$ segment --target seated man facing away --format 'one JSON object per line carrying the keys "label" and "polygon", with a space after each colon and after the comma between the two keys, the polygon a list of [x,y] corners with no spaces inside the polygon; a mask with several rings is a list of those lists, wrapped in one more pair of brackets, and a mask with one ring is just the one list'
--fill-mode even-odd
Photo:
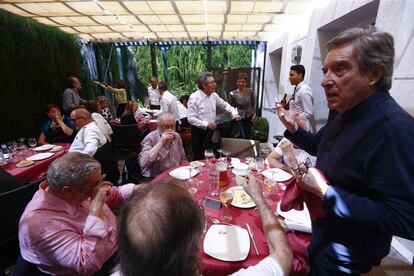
{"label": "seated man facing away", "polygon": [[99,147],[103,146],[107,141],[105,134],[99,127],[92,118],[91,113],[83,108],[77,108],[71,112],[70,117],[78,132],[74,140],[69,149],[69,152],[80,152],[86,154],[90,156],[94,156]]}
{"label": "seated man facing away", "polygon": [[158,129],[149,133],[141,143],[142,149],[139,155],[139,164],[143,173],[143,176],[148,177],[155,177],[159,174],[168,169],[186,162],[185,152],[184,151],[182,141],[179,135],[175,130],[176,126],[176,120],[174,115],[168,112],[163,112],[158,118]]}
{"label": "seated man facing away", "polygon": [[55,275],[90,275],[98,271],[117,250],[116,237],[117,237],[116,218],[110,208],[119,204],[132,193],[135,186],[131,184],[127,184],[120,187],[113,187],[111,183],[102,180],[100,164],[93,158],[81,153],[73,152],[65,155],[52,162],[48,169],[46,181],[41,183],[39,188],[26,208],[21,218],[19,226],[19,239],[21,255],[25,260],[34,264],[43,272]]}
{"label": "seated man facing away", "polygon": [[188,121],[188,105],[189,95],[184,95],[180,97],[179,101],[177,101],[178,108],[178,112],[181,124],[181,127],[190,128],[190,125]]}
{"label": "seated man facing away", "polygon": [[298,160],[294,163],[304,163],[308,157],[310,162],[314,165],[316,164],[316,157],[313,156],[301,149],[292,144],[287,138],[283,138],[278,144],[274,150],[268,155],[266,159],[268,163],[271,168],[278,168],[290,173],[292,174],[291,167],[296,167],[295,164],[292,164],[292,158]]}
{"label": "seated man facing away", "polygon": [[[158,184],[146,184],[130,198],[124,206],[118,223],[119,231],[118,238],[121,276],[147,275],[181,275],[196,276],[201,275],[202,269],[199,251],[205,223],[204,213],[193,199],[186,189],[175,183],[162,183]],[[275,215],[271,210],[263,197],[260,185],[251,175],[244,187],[247,192],[254,200],[260,213],[265,233],[269,244],[270,254],[259,263],[246,269],[242,269],[231,275],[258,275],[262,276],[279,275],[288,275],[292,265],[292,252],[286,236]],[[119,275],[118,272],[112,275]]]}

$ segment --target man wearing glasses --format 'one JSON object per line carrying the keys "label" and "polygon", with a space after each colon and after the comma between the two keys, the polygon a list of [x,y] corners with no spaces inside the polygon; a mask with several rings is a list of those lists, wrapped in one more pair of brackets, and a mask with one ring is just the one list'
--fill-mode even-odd
{"label": "man wearing glasses", "polygon": [[316,169],[303,170],[299,167],[291,168],[296,172],[299,184],[302,189],[318,197],[321,207],[326,213],[312,221],[312,239],[308,250],[311,268],[310,275],[359,275],[367,272],[389,253],[392,235],[414,239],[414,176],[413,172],[414,156],[414,119],[396,103],[389,93],[392,82],[394,55],[394,43],[391,35],[377,30],[373,25],[365,28],[352,28],[341,33],[326,44],[328,50],[322,69],[324,75],[321,84],[324,89],[330,114],[327,124],[314,135],[303,130],[294,120],[295,114],[291,109],[285,111],[279,104],[277,108],[278,116],[287,128],[285,135],[288,139],[308,152],[317,156]]}
{"label": "man wearing glasses", "polygon": [[77,108],[71,112],[70,117],[78,132],[74,140],[69,149],[69,152],[80,152],[86,154],[90,156],[94,156],[97,150],[107,142],[107,139],[102,131],[92,118],[92,116],[90,112],[83,108]]}
{"label": "man wearing glasses", "polygon": [[140,145],[142,145],[142,149],[139,155],[139,162],[143,176],[151,178],[155,177],[164,171],[168,169],[186,162],[186,159],[181,138],[175,130],[176,126],[176,118],[172,113],[164,112],[158,118],[158,129],[153,131],[147,135]]}

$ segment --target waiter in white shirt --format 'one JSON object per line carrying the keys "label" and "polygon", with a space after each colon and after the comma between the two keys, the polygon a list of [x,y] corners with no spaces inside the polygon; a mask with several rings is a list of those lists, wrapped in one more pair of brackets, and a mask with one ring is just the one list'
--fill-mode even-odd
{"label": "waiter in white shirt", "polygon": [[160,94],[158,88],[158,80],[156,76],[152,76],[150,80],[150,85],[149,88],[148,86],[149,108],[155,110],[159,110],[160,108]]}
{"label": "waiter in white shirt", "polygon": [[214,130],[217,126],[215,122],[216,120],[216,105],[232,114],[234,120],[240,121],[240,117],[236,109],[219,97],[215,92],[216,84],[212,73],[208,72],[201,72],[198,77],[198,90],[191,94],[188,104],[188,120],[191,126],[192,132],[192,142],[193,160],[199,160],[204,158],[204,149],[208,130]]}
{"label": "waiter in white shirt", "polygon": [[172,93],[168,91],[168,85],[166,81],[162,81],[158,83],[158,89],[160,93],[161,97],[160,102],[160,113],[156,115],[158,115],[162,113],[167,112],[171,113],[174,117],[178,127],[180,119],[178,110],[177,99]]}

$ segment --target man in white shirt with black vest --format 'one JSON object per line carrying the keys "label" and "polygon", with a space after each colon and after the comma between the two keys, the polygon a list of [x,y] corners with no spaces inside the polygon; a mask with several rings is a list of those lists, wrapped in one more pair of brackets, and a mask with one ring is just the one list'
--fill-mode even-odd
{"label": "man in white shirt with black vest", "polygon": [[188,120],[192,129],[192,142],[193,160],[199,160],[204,158],[204,152],[205,139],[207,135],[208,129],[213,130],[217,127],[216,123],[216,105],[230,113],[235,120],[239,121],[240,119],[237,110],[228,103],[219,97],[215,92],[216,84],[212,73],[208,72],[201,72],[198,77],[198,90],[191,94],[188,104]]}

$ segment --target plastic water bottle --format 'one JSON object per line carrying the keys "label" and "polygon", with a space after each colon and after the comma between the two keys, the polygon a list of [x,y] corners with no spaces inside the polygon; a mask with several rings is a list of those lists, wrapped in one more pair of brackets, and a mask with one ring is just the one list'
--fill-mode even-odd
{"label": "plastic water bottle", "polygon": [[219,194],[219,174],[217,168],[217,160],[214,158],[213,158],[209,161],[211,161],[209,168],[208,175],[209,182],[208,187],[208,193],[212,196],[218,196]]}

